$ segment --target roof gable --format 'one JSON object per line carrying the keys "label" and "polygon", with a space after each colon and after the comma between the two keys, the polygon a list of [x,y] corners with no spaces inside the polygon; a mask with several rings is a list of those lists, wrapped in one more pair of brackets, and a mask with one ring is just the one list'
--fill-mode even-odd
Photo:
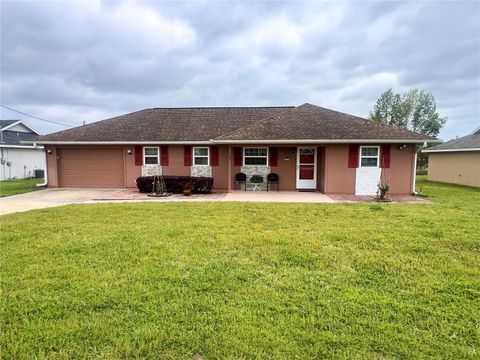
{"label": "roof gable", "polygon": [[35,135],[39,135],[39,132],[38,132],[20,120],[0,120],[0,130],[3,131],[7,131],[5,130],[20,132],[26,133],[30,133]]}

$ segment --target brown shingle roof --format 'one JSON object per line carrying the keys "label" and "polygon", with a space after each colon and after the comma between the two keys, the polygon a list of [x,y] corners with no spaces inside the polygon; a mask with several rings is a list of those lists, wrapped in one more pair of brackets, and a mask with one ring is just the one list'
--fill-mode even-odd
{"label": "brown shingle roof", "polygon": [[281,113],[277,115],[219,137],[215,140],[286,140],[290,139],[303,140],[375,140],[379,139],[392,140],[429,140],[433,138],[404,129],[379,123],[351,115],[308,104],[304,104],[290,111]]}
{"label": "brown shingle roof", "polygon": [[216,141],[224,142],[246,140],[352,140],[413,140],[424,141],[432,138],[399,128],[377,123],[369,120],[308,104],[297,107],[235,107],[213,108],[162,108],[148,109],[51,134],[37,137],[35,140],[40,143],[57,142],[149,142]]}
{"label": "brown shingle roof", "polygon": [[441,144],[427,148],[423,152],[433,152],[452,151],[450,152],[457,151],[468,151],[474,149],[480,149],[480,128],[471,134],[457,139],[451,140]]}
{"label": "brown shingle roof", "polygon": [[59,132],[39,137],[37,141],[76,141],[81,142],[116,141],[207,141],[223,134],[231,132],[243,126],[249,125],[261,119],[278,114],[294,107],[225,107],[223,108],[156,108],[143,110]]}

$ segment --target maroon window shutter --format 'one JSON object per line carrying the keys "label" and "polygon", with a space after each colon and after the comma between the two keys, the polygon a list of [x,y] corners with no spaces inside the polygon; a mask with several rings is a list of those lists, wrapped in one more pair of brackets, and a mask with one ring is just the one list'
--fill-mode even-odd
{"label": "maroon window shutter", "polygon": [[384,168],[390,168],[390,158],[391,146],[388,144],[383,144],[381,147],[381,167]]}
{"label": "maroon window shutter", "polygon": [[358,144],[351,144],[349,145],[348,164],[348,168],[357,168],[358,166],[359,152],[359,148],[360,148]]}
{"label": "maroon window shutter", "polygon": [[276,147],[270,147],[269,150],[269,163],[271,167],[275,167],[278,166],[278,148]]}
{"label": "maroon window shutter", "polygon": [[234,166],[242,166],[243,164],[243,151],[242,147],[234,147],[233,149],[234,155],[233,153],[234,159]]}
{"label": "maroon window shutter", "polygon": [[162,145],[160,149],[160,164],[163,166],[168,166],[169,164],[169,155],[168,151],[169,149],[168,145]]}
{"label": "maroon window shutter", "polygon": [[210,157],[211,157],[210,161],[210,165],[213,166],[218,166],[219,164],[219,147],[216,145],[214,145],[210,147]]}
{"label": "maroon window shutter", "polygon": [[138,166],[142,166],[143,164],[143,151],[142,146],[135,146],[135,165]]}
{"label": "maroon window shutter", "polygon": [[184,146],[184,166],[192,166],[192,146]]}

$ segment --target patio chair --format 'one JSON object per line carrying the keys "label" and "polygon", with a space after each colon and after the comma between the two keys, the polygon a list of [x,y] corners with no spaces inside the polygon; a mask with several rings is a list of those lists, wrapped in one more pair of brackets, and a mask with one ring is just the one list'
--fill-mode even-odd
{"label": "patio chair", "polygon": [[240,191],[241,189],[242,184],[244,185],[244,189],[246,192],[246,185],[247,175],[243,173],[237,173],[235,176],[235,185],[234,189],[237,185],[240,185]]}
{"label": "patio chair", "polygon": [[267,191],[270,191],[272,187],[272,183],[274,186],[275,184],[278,192],[279,190],[279,175],[275,173],[271,173],[267,175]]}

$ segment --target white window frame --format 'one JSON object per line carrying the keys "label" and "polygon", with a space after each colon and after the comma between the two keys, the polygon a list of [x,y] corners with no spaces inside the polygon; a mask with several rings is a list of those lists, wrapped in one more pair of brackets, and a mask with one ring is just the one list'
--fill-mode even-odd
{"label": "white window frame", "polygon": [[[368,168],[366,167],[374,168],[376,167],[377,169],[380,165],[380,146],[360,146],[359,155],[359,167],[363,167]],[[372,156],[362,156],[362,149],[364,148],[376,148],[377,150],[377,155],[376,157]],[[376,158],[377,161],[376,166],[362,166],[362,158]]]}
{"label": "white window frame", "polygon": [[[210,147],[206,146],[200,146],[196,147],[193,147],[192,150],[193,165],[196,166],[210,166]],[[204,155],[200,156],[195,156],[195,149],[207,149],[207,154],[205,157]],[[207,158],[207,164],[197,164],[195,163],[196,157]]]}
{"label": "white window frame", "polygon": [[[144,146],[143,149],[143,164],[146,166],[156,166],[160,165],[160,147],[156,146]],[[145,151],[147,148],[150,149],[154,148],[157,149],[157,155],[147,155],[146,156]],[[152,158],[153,157],[157,157],[157,163],[155,164],[147,164],[145,160],[146,160],[146,157]]]}
{"label": "white window frame", "polygon": [[[269,149],[268,147],[264,147],[253,146],[249,147],[244,147],[243,150],[243,166],[250,166],[267,167],[269,164]],[[258,149],[267,149],[266,156],[248,156],[250,158],[266,158],[266,164],[264,165],[256,165],[246,164],[245,161],[247,156],[245,154],[247,148],[248,149]]]}

